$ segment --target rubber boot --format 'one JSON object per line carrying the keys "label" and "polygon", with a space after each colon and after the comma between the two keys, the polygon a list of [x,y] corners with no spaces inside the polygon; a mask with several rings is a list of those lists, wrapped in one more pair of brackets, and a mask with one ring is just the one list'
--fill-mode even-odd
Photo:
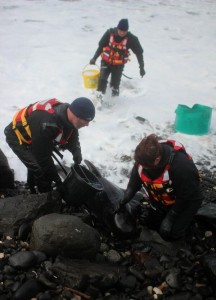
{"label": "rubber boot", "polygon": [[112,91],[112,97],[119,96],[119,89],[113,88]]}

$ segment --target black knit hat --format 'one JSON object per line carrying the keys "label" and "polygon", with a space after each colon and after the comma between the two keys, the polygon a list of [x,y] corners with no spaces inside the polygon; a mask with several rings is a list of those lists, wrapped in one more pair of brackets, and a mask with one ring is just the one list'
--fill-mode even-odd
{"label": "black knit hat", "polygon": [[76,116],[81,119],[88,121],[92,121],[94,119],[95,115],[95,108],[93,104],[89,99],[84,97],[80,97],[80,98],[75,99],[69,106],[70,111]]}
{"label": "black knit hat", "polygon": [[128,19],[121,19],[118,24],[117,28],[120,30],[124,31],[128,31],[129,28]]}

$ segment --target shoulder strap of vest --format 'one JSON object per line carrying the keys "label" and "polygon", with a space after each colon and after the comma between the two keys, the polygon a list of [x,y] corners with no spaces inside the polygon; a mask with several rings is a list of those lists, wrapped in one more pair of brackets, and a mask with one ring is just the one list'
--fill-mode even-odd
{"label": "shoulder strap of vest", "polygon": [[12,123],[12,127],[15,133],[16,134],[20,144],[22,144],[24,142],[28,144],[29,144],[29,140],[28,142],[21,133],[16,126],[17,121],[16,120],[17,117],[20,112],[20,117],[22,125],[26,131],[27,135],[31,138],[31,131],[26,119],[26,116],[29,106],[26,107],[20,111],[17,112],[14,117]]}
{"label": "shoulder strap of vest", "polygon": [[185,154],[188,158],[189,159],[191,160],[192,159],[190,155],[186,152],[184,145],[179,142],[172,140],[167,140],[165,141],[161,141],[162,144],[170,145],[172,148],[172,150],[168,161],[168,165],[171,165],[175,155],[177,154],[175,153],[181,152]]}
{"label": "shoulder strap of vest", "polygon": [[171,165],[173,161],[174,155],[175,157],[176,152],[173,148],[172,150],[169,157],[167,165],[171,166]]}

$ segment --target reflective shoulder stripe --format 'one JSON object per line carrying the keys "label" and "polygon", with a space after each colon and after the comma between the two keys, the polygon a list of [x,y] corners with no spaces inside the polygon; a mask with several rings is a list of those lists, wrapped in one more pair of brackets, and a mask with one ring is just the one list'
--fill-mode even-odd
{"label": "reflective shoulder stripe", "polygon": [[63,134],[62,131],[55,139],[56,142],[60,142],[61,139]]}
{"label": "reflective shoulder stripe", "polygon": [[163,180],[165,181],[169,181],[169,174],[168,170],[166,170],[163,175]]}
{"label": "reflective shoulder stripe", "polygon": [[109,53],[104,52],[103,55],[109,57],[110,56]]}
{"label": "reflective shoulder stripe", "polygon": [[47,103],[44,108],[47,112],[49,110],[52,109],[52,105],[49,103]]}
{"label": "reflective shoulder stripe", "polygon": [[39,102],[36,102],[32,107],[32,111],[35,111],[37,108],[37,106]]}
{"label": "reflective shoulder stripe", "polygon": [[114,39],[114,35],[112,34],[110,34],[110,37],[109,42],[112,43],[113,43]]}
{"label": "reflective shoulder stripe", "polygon": [[128,38],[126,38],[122,41],[122,45],[126,46],[127,44]]}
{"label": "reflective shoulder stripe", "polygon": [[18,115],[20,112],[19,110],[14,116],[13,119],[12,123],[13,127],[11,128],[15,129],[16,127],[16,119]]}
{"label": "reflective shoulder stripe", "polygon": [[138,167],[138,172],[140,177],[141,177],[143,168],[142,165],[139,164]]}

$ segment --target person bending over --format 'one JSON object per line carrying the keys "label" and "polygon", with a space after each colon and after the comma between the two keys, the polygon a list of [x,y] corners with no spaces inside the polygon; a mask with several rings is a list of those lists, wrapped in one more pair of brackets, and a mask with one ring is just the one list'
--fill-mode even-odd
{"label": "person bending over", "polygon": [[186,151],[182,144],[174,140],[158,141],[157,135],[151,134],[143,139],[136,148],[134,157],[135,161],[127,187],[124,198],[120,204],[120,209],[124,208],[125,204],[128,203],[141,188],[143,186],[149,200],[150,204],[149,212],[147,220],[147,226],[158,231],[163,239],[168,241],[172,241],[180,239],[184,239],[187,230],[190,226],[192,220],[201,205],[203,198],[198,171],[191,157]]}

